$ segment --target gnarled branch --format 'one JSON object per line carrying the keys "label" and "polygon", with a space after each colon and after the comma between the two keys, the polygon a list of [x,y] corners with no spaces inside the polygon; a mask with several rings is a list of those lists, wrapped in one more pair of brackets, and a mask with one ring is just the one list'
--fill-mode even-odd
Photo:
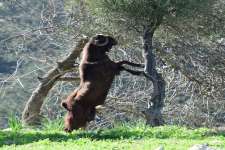
{"label": "gnarled branch", "polygon": [[79,57],[80,54],[84,46],[88,41],[87,37],[80,39],[76,46],[70,54],[65,59],[60,62],[51,70],[43,77],[39,77],[40,84],[38,86],[29,99],[24,109],[22,116],[23,123],[27,125],[34,125],[40,123],[40,113],[41,107],[44,101],[44,100],[48,93],[55,84],[55,82],[62,80],[66,78],[61,78],[65,73],[69,72],[74,69],[75,66],[74,66],[76,58]]}

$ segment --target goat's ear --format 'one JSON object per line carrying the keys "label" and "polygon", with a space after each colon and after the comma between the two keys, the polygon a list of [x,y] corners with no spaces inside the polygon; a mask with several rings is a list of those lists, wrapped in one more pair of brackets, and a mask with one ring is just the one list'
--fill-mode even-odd
{"label": "goat's ear", "polygon": [[112,46],[113,45],[117,45],[118,43],[116,39],[110,36],[108,36],[109,40]]}
{"label": "goat's ear", "polygon": [[62,107],[69,111],[68,107],[67,102],[63,101],[61,104]]}

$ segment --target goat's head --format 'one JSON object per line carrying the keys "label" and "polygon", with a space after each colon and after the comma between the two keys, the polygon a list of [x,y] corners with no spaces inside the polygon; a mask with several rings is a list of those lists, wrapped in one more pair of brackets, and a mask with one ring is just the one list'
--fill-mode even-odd
{"label": "goat's head", "polygon": [[81,128],[85,128],[87,123],[91,121],[92,120],[94,120],[96,111],[94,106],[84,106],[76,102],[73,104],[72,105],[69,101],[65,101],[64,103],[63,101],[61,105],[67,110],[67,113],[64,120],[64,126],[65,126],[64,130],[67,132],[72,132],[72,130]]}
{"label": "goat's head", "polygon": [[90,42],[94,45],[102,50],[102,51],[107,52],[113,47],[111,46],[117,45],[117,42],[113,37],[100,34],[98,34],[92,37]]}

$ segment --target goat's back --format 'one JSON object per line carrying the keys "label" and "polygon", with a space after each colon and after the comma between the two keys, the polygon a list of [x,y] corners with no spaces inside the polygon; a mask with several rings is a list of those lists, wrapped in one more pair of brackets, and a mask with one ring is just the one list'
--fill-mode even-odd
{"label": "goat's back", "polygon": [[108,59],[108,60],[97,63],[82,63],[80,66],[80,75],[81,81],[78,94],[79,95],[78,99],[82,99],[83,102],[87,103],[91,103],[95,105],[99,105],[103,104],[105,99],[107,95],[114,78],[117,73],[118,75],[117,67],[116,63]]}

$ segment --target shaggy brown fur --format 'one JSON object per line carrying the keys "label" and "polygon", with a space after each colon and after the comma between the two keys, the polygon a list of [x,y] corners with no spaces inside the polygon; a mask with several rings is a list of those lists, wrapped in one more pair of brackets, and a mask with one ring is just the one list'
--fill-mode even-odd
{"label": "shaggy brown fur", "polygon": [[87,123],[94,119],[96,111],[95,106],[103,104],[106,98],[108,92],[113,81],[114,77],[124,70],[129,72],[135,75],[145,74],[141,71],[136,71],[124,68],[122,65],[125,64],[137,67],[144,67],[139,64],[135,64],[127,61],[113,62],[106,54],[112,47],[118,43],[113,37],[101,35],[97,35],[92,37],[86,45],[83,50],[82,59],[79,67],[80,75],[80,84],[78,88],[68,96],[66,100],[62,102],[62,106],[68,111],[65,117],[65,131],[70,132],[74,129],[85,127]]}

